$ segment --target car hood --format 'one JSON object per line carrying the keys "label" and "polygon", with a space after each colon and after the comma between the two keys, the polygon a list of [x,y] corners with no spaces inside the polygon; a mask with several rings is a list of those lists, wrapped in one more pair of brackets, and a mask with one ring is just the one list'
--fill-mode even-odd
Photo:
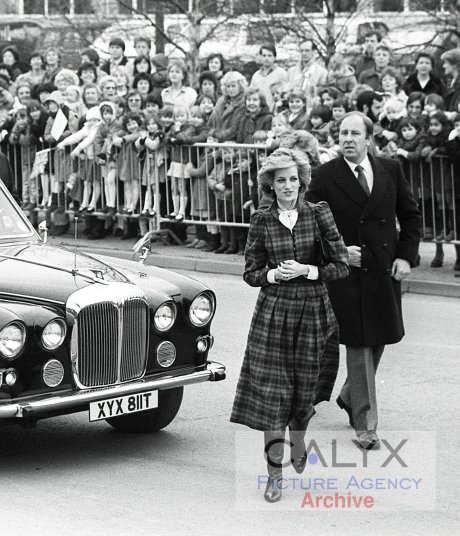
{"label": "car hood", "polygon": [[98,258],[61,247],[52,246],[47,244],[19,244],[0,247],[0,297],[11,296],[26,300],[32,299],[65,304],[70,295],[76,291],[89,285],[122,282],[134,284],[143,291],[150,306],[156,306],[169,299],[179,300],[185,290],[186,295],[194,296],[207,287],[188,277],[158,268],[145,267],[136,262],[110,258]]}
{"label": "car hood", "polygon": [[69,295],[79,289],[98,282],[127,282],[128,280],[122,273],[112,268],[108,265],[87,255],[71,251],[64,248],[51,246],[46,244],[22,244],[11,246],[4,246],[0,248],[0,279],[2,283],[0,289],[0,294],[13,294],[19,296],[35,298],[57,302],[65,303]]}

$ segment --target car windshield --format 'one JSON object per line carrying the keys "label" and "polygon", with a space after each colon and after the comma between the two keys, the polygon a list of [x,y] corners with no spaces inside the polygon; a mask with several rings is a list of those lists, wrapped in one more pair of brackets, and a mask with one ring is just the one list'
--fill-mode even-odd
{"label": "car windshield", "polygon": [[0,184],[0,242],[10,241],[17,239],[31,238],[35,236],[35,232],[23,213],[15,203],[11,201],[11,197],[7,194],[4,186]]}

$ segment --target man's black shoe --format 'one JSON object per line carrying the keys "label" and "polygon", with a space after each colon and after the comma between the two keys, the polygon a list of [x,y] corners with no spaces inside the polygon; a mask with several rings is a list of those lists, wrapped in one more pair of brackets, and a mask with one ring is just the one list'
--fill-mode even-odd
{"label": "man's black shoe", "polygon": [[349,422],[350,426],[354,428],[354,423],[353,419],[352,408],[346,404],[344,402],[339,395],[336,400],[337,405],[342,409],[346,411],[349,417]]}

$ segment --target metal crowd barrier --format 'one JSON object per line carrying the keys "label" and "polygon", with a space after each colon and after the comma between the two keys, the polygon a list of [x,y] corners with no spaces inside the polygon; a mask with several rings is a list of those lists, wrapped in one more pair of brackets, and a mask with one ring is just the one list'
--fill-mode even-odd
{"label": "metal crowd barrier", "polygon": [[[110,216],[147,219],[150,229],[160,231],[168,223],[178,223],[248,228],[251,213],[258,207],[257,173],[267,155],[266,146],[228,143],[220,144],[199,143],[192,145],[178,145],[164,146],[156,151],[146,151],[140,154],[131,143],[114,150],[104,159],[88,158],[87,154],[72,157],[73,146],[61,150],[41,144],[33,147],[10,145],[1,148],[7,155],[15,173],[17,187],[25,209],[44,210],[58,206],[70,214],[92,214],[101,218]],[[423,239],[444,242],[460,243],[460,170],[445,157],[434,157],[430,163],[402,161],[406,175],[423,215]],[[82,205],[92,203],[93,211],[81,211]]]}

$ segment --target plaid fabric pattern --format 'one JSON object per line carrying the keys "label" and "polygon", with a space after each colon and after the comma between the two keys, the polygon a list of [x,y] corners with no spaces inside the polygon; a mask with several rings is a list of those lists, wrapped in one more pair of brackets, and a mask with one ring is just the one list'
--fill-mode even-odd
{"label": "plaid fabric pattern", "polygon": [[268,269],[273,268],[282,260],[295,259],[299,262],[313,264],[315,211],[323,239],[328,240],[332,262],[320,271],[321,279],[334,279],[348,276],[347,251],[338,232],[327,204],[309,205],[300,207],[298,221],[292,233],[278,221],[276,206],[253,214],[246,249],[246,267],[244,277],[249,285],[262,287],[256,305],[248,337],[247,345],[230,420],[258,430],[283,430],[295,415],[312,415],[314,402],[329,400],[337,373],[339,353],[337,324],[324,284],[321,280],[313,281],[301,277],[275,285],[269,284],[267,280]]}

